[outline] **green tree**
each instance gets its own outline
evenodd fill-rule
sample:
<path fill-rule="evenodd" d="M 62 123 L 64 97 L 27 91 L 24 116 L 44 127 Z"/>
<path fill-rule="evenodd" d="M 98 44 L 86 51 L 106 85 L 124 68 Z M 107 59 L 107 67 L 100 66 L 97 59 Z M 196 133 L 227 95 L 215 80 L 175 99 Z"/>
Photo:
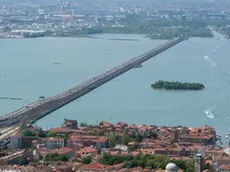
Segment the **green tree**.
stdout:
<path fill-rule="evenodd" d="M 36 134 L 30 130 L 29 129 L 25 129 L 23 132 L 23 136 L 36 136 Z"/>
<path fill-rule="evenodd" d="M 147 161 L 145 165 L 146 167 L 155 168 L 155 164 L 154 160 L 150 159 L 148 160 Z"/>
<path fill-rule="evenodd" d="M 105 135 L 104 131 L 100 131 L 96 134 L 99 136 L 104 136 Z"/>
<path fill-rule="evenodd" d="M 190 172 L 191 168 L 194 172 L 194 160 L 187 160 L 185 164 L 185 171 L 188 172 Z M 188 170 L 189 170 L 190 171 L 188 171 Z"/>
<path fill-rule="evenodd" d="M 39 160 L 42 160 L 43 158 L 43 156 L 41 155 L 39 155 Z"/>
<path fill-rule="evenodd" d="M 145 161 L 143 159 L 139 159 L 138 161 L 137 159 L 137 166 L 140 167 L 144 168 L 145 166 Z"/>
<path fill-rule="evenodd" d="M 121 138 L 121 143 L 124 145 L 128 145 L 128 144 L 130 141 L 130 137 L 127 135 L 122 135 Z"/>
<path fill-rule="evenodd" d="M 42 130 L 38 130 L 37 132 L 37 136 L 40 137 L 46 137 L 46 135 L 44 131 Z"/>
<path fill-rule="evenodd" d="M 143 137 L 139 132 L 136 136 L 136 140 L 139 142 L 141 142 L 143 139 Z"/>
<path fill-rule="evenodd" d="M 194 172 L 194 168 L 189 167 L 189 168 L 186 169 L 185 172 Z"/>
<path fill-rule="evenodd" d="M 101 148 L 97 148 L 97 153 L 100 154 L 101 154 L 102 150 Z"/>
<path fill-rule="evenodd" d="M 86 123 L 82 122 L 81 124 L 80 122 L 80 127 L 87 127 L 89 125 Z"/>
<path fill-rule="evenodd" d="M 133 158 L 133 157 L 129 155 L 125 156 L 119 156 L 121 155 L 113 156 L 109 154 L 103 154 L 105 155 L 101 158 L 99 162 L 102 164 L 107 165 L 113 165 L 118 164 L 123 162 L 132 160 Z"/>
<path fill-rule="evenodd" d="M 179 169 L 185 169 L 186 167 L 186 163 L 185 165 L 186 161 L 182 160 L 176 160 L 172 162 L 175 163 Z"/>
<path fill-rule="evenodd" d="M 49 131 L 47 135 L 49 137 L 56 137 L 57 135 L 57 133 L 52 131 Z"/>
<path fill-rule="evenodd" d="M 208 163 L 204 165 L 203 169 L 209 169 L 207 170 L 211 169 L 211 167 L 209 163 Z"/>
<path fill-rule="evenodd" d="M 109 135 L 109 147 L 114 147 L 116 145 L 117 141 L 117 136 L 113 134 Z"/>
<path fill-rule="evenodd" d="M 46 161 L 68 161 L 68 157 L 62 155 L 54 154 L 48 154 L 45 158 Z"/>
<path fill-rule="evenodd" d="M 60 156 L 60 161 L 67 162 L 68 161 L 68 157 L 64 156 Z"/>
<path fill-rule="evenodd" d="M 83 158 L 82 163 L 85 164 L 90 164 L 92 161 L 92 157 L 91 156 L 87 156 Z"/>
<path fill-rule="evenodd" d="M 150 132 L 150 137 L 156 139 L 158 136 L 156 132 Z"/>

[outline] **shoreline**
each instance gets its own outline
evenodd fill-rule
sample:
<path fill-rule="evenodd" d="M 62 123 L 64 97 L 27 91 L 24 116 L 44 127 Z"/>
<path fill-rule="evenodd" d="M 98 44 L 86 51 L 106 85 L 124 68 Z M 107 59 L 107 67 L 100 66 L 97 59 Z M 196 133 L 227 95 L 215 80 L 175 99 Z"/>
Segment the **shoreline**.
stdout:
<path fill-rule="evenodd" d="M 177 37 L 170 38 L 172 39 L 167 39 L 164 37 L 151 37 L 151 35 L 139 33 L 118 33 L 116 32 L 112 33 L 108 33 L 104 32 L 106 33 L 93 34 L 89 34 L 75 35 L 70 36 L 52 35 L 45 36 L 29 37 L 25 37 L 21 35 L 12 35 L 0 36 L 0 39 L 27 39 L 44 38 L 50 37 L 53 38 L 85 38 L 100 39 L 100 38 L 96 36 L 100 35 L 105 35 L 109 34 L 114 35 L 141 35 L 145 38 L 152 40 L 171 40 L 176 38 Z M 121 38 L 117 37 L 119 38 L 108 38 L 108 40 L 119 41 L 139 41 L 139 39 L 131 38 Z M 202 37 L 196 36 L 198 37 L 194 36 L 189 38 L 205 38 L 203 39 L 210 38 L 216 38 L 213 36 L 208 37 L 206 36 Z"/>

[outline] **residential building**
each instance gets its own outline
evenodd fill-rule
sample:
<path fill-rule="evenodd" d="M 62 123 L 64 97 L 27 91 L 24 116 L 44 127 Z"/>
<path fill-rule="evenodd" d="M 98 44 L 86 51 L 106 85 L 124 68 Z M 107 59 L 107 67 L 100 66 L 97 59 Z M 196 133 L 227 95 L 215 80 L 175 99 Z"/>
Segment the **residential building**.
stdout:
<path fill-rule="evenodd" d="M 22 149 L 31 148 L 32 146 L 32 141 L 37 139 L 37 137 L 31 136 L 33 137 L 27 136 L 22 136 L 21 139 L 21 147 Z"/>
<path fill-rule="evenodd" d="M 49 131 L 53 132 L 59 135 L 69 134 L 74 133 L 76 135 L 82 135 L 84 132 L 80 130 L 76 129 L 62 128 L 51 128 Z"/>
<path fill-rule="evenodd" d="M 109 141 L 108 137 L 102 136 L 87 136 L 81 135 L 83 136 L 76 135 L 72 135 L 71 138 L 72 142 L 75 143 L 79 143 L 83 145 L 84 146 L 93 146 L 99 148 L 108 148 L 109 142 Z"/>
<path fill-rule="evenodd" d="M 32 152 L 30 151 L 20 150 L 22 151 L 15 152 L 6 156 L 2 157 L 0 157 L 0 166 L 2 165 L 9 164 L 13 164 L 11 165 L 17 164 L 21 165 L 26 163 L 28 159 L 31 159 L 32 157 Z"/>
<path fill-rule="evenodd" d="M 78 129 L 78 124 L 77 120 L 72 120 L 64 119 L 64 124 L 63 122 L 62 128 L 76 129 Z"/>
<path fill-rule="evenodd" d="M 230 165 L 228 164 L 224 164 L 220 166 L 217 171 L 220 172 L 230 172 Z"/>
<path fill-rule="evenodd" d="M 62 148 L 54 150 L 54 151 L 51 152 L 54 153 L 65 156 L 68 158 L 71 158 L 75 156 L 76 155 L 74 150 L 70 148 L 66 147 L 62 147 Z"/>
<path fill-rule="evenodd" d="M 197 154 L 195 157 L 195 172 L 202 172 L 204 160 L 202 155 L 201 154 Z"/>
<path fill-rule="evenodd" d="M 102 172 L 115 171 L 121 169 L 123 165 L 123 163 L 111 166 L 99 164 L 97 163 L 93 163 L 91 164 L 85 164 L 81 166 L 78 170 L 75 171 L 78 172 L 83 172 L 81 171 L 88 172 Z"/>
<path fill-rule="evenodd" d="M 16 149 L 21 148 L 21 136 L 14 136 L 10 137 L 10 143 L 8 147 L 11 149 Z"/>
<path fill-rule="evenodd" d="M 57 149 L 61 148 L 65 146 L 65 142 L 64 139 L 60 138 L 46 138 L 42 140 L 42 142 L 45 146 L 45 148 L 50 149 Z"/>
<path fill-rule="evenodd" d="M 96 148 L 91 146 L 92 147 L 85 147 L 76 152 L 76 156 L 81 158 L 89 156 L 93 156 L 92 157 L 97 155 L 97 149 Z"/>

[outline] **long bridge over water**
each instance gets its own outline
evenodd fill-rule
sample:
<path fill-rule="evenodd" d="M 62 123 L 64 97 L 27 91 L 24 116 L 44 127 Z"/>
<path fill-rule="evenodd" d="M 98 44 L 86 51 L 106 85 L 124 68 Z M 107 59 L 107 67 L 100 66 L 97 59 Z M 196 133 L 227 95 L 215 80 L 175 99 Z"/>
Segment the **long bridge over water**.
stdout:
<path fill-rule="evenodd" d="M 113 68 L 105 72 L 86 81 L 74 87 L 59 94 L 58 95 L 34 102 L 4 116 L 0 117 L 0 127 L 10 126 L 17 124 L 21 122 L 26 123 L 32 123 L 50 113 L 56 110 L 78 98 L 91 91 L 95 89 L 105 83 L 120 75 L 137 66 L 175 45 L 179 43 L 184 40 L 182 38 L 178 38 L 167 42 L 139 56 L 133 58 L 120 65 Z"/>

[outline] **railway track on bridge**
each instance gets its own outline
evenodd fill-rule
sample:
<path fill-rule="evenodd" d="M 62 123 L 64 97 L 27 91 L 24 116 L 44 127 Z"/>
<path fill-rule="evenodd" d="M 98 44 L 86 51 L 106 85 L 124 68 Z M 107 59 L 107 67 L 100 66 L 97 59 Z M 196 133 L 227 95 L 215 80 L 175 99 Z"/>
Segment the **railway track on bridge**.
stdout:
<path fill-rule="evenodd" d="M 0 117 L 0 126 L 9 126 L 17 124 L 21 122 L 25 123 L 32 123 L 46 115 L 69 103 L 74 100 L 95 89 L 101 85 L 124 73 L 138 65 L 139 65 L 153 57 L 181 42 L 184 39 L 179 38 L 167 42 L 143 54 L 133 58 L 120 65 L 113 68 L 105 72 L 86 81 L 74 87 L 59 94 L 58 95 L 34 102 L 23 107 L 15 111 L 4 116 Z"/>

